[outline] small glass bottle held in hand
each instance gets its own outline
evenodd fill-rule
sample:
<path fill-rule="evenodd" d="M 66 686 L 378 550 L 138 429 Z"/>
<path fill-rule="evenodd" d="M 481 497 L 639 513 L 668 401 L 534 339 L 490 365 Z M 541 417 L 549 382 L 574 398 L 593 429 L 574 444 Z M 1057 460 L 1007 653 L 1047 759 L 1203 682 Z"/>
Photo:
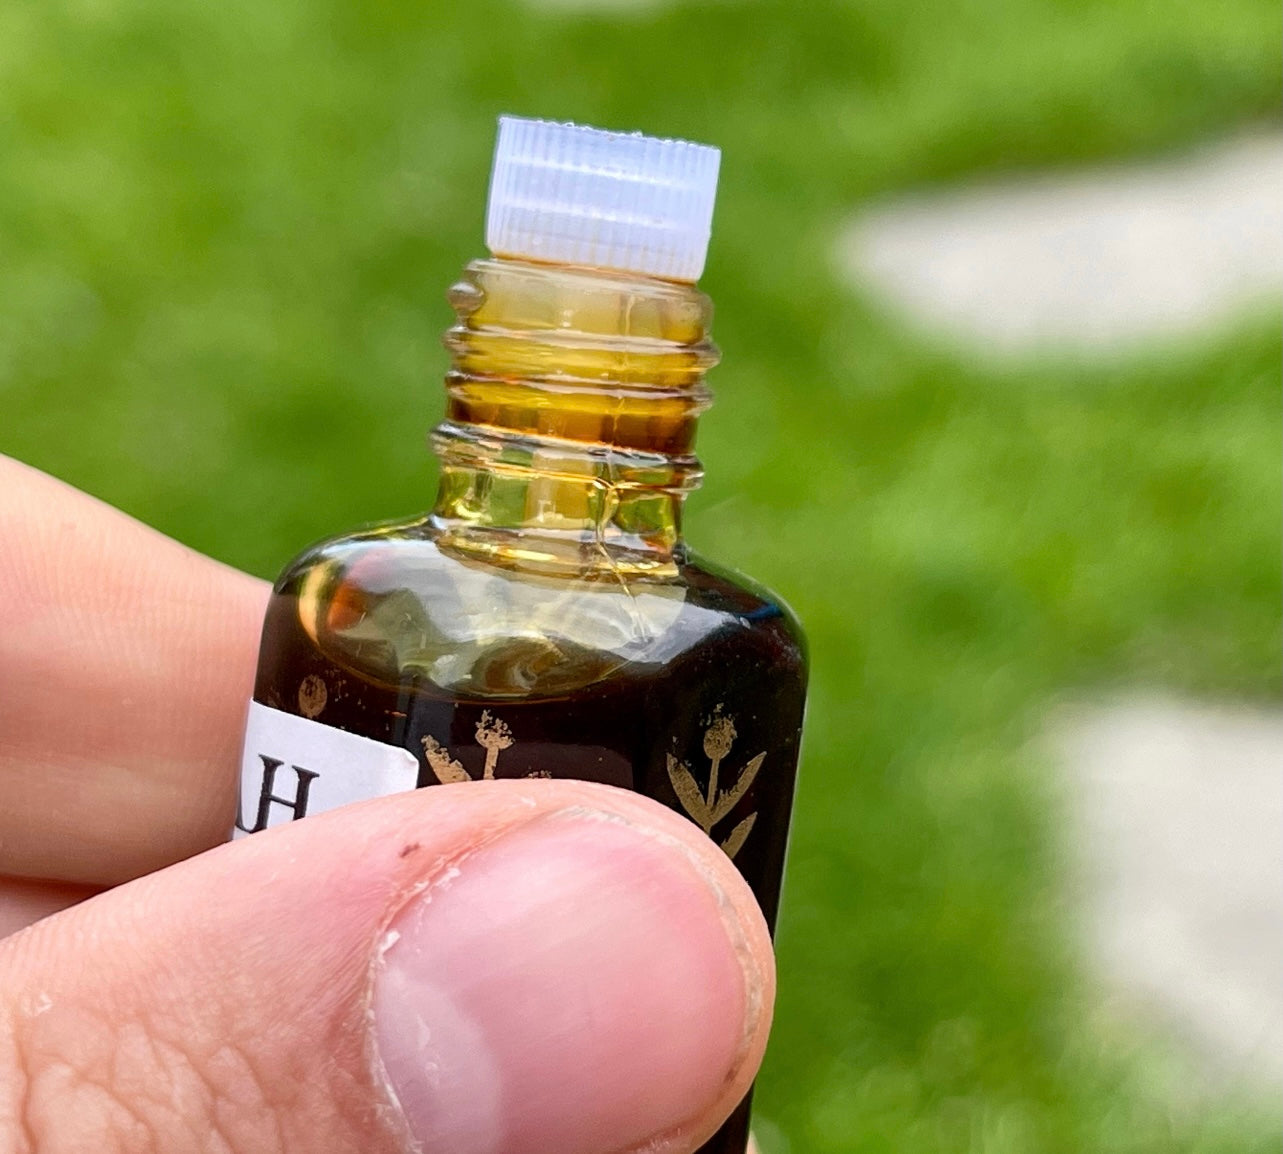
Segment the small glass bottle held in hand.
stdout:
<path fill-rule="evenodd" d="M 682 503 L 702 478 L 693 450 L 697 420 L 711 402 L 704 375 L 719 359 L 710 337 L 711 301 L 694 286 L 705 262 L 720 155 L 714 147 L 503 117 L 493 169 L 486 240 L 493 257 L 472 262 L 448 295 L 457 319 L 445 337 L 451 357 L 445 418 L 431 438 L 441 466 L 437 502 L 428 516 L 347 534 L 307 549 L 280 575 L 268 610 L 244 753 L 238 836 L 358 799 L 420 786 L 498 778 L 563 776 L 603 782 L 645 793 L 691 818 L 735 860 L 773 925 L 777 908 L 804 707 L 805 661 L 801 629 L 785 605 L 770 592 L 695 555 L 681 539 Z M 741 1154 L 747 1138 L 747 1101 L 705 1150 Z"/>

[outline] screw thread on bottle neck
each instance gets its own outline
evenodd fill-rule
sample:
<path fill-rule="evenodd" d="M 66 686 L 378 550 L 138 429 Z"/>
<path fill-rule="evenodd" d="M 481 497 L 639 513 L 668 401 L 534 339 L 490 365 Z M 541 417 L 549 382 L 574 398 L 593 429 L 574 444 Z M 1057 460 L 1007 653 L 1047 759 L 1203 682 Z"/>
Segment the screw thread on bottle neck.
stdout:
<path fill-rule="evenodd" d="M 668 569 L 680 536 L 681 502 L 703 475 L 693 449 L 697 419 L 712 401 L 703 376 L 719 359 L 709 335 L 711 301 L 691 284 L 597 270 L 502 259 L 474 261 L 448 295 L 458 319 L 444 337 L 453 362 L 446 380 L 447 414 L 431 438 L 442 467 L 434 521 L 461 547 L 490 552 L 500 543 L 509 557 L 574 554 L 580 566 L 607 558 L 609 569 Z"/>

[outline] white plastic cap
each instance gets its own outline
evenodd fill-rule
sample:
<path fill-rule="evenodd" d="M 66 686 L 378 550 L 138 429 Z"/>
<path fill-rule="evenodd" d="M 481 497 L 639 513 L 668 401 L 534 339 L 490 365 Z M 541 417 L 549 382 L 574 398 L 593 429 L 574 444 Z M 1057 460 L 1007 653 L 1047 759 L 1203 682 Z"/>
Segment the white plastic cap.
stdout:
<path fill-rule="evenodd" d="M 604 131 L 577 125 L 502 116 L 499 125 L 487 213 L 486 246 L 496 255 L 629 271 L 679 281 L 696 281 L 704 268 L 721 154 L 717 148 L 680 141 Z"/>

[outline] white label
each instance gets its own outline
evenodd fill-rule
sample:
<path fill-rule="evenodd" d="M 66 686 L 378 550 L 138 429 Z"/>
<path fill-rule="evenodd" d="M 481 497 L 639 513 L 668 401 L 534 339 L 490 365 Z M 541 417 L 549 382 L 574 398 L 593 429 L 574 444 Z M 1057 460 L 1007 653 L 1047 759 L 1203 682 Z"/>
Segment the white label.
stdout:
<path fill-rule="evenodd" d="M 240 804 L 234 838 L 359 800 L 415 789 L 420 763 L 409 750 L 380 742 L 257 703 L 250 702 L 241 772 Z"/>

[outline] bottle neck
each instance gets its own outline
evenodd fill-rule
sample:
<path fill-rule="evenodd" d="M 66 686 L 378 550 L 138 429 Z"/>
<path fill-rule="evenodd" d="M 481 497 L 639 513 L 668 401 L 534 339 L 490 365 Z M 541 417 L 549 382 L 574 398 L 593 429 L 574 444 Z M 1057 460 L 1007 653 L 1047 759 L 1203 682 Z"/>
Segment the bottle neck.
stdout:
<path fill-rule="evenodd" d="M 458 318 L 444 338 L 451 356 L 445 420 L 433 431 L 432 445 L 441 462 L 440 486 L 432 519 L 443 545 L 486 560 L 551 573 L 598 571 L 661 576 L 674 571 L 684 496 L 701 482 L 702 470 L 693 450 L 697 419 L 712 401 L 703 376 L 719 359 L 709 335 L 712 302 L 692 285 L 597 270 L 502 259 L 473 261 L 448 296 Z"/>

